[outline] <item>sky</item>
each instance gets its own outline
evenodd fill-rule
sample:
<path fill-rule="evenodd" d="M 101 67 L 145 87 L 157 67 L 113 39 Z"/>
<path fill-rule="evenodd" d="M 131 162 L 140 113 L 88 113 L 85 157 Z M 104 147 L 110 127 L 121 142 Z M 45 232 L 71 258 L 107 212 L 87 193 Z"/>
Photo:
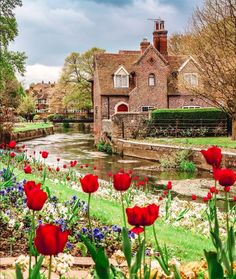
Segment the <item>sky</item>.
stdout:
<path fill-rule="evenodd" d="M 202 0 L 23 0 L 23 6 L 15 9 L 15 13 L 18 24 L 19 34 L 15 41 L 10 47 L 12 50 L 25 51 L 28 58 L 26 62 L 26 73 L 24 77 L 20 79 L 26 88 L 31 82 L 49 81 L 53 82 L 58 80 L 65 58 L 73 51 L 82 53 L 94 46 L 106 49 L 107 52 L 116 52 L 120 49 L 139 49 L 139 43 L 143 38 L 147 38 L 152 42 L 153 22 L 148 20 L 150 18 L 160 18 L 165 20 L 165 26 L 170 36 L 174 32 L 181 32 L 186 29 L 190 18 L 193 11 L 196 6 L 201 4 Z"/>

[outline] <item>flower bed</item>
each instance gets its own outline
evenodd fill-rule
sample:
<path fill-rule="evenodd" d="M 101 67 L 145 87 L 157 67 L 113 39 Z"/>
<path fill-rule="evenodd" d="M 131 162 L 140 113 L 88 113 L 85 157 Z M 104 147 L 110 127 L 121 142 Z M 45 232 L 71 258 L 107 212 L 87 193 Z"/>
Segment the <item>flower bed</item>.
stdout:
<path fill-rule="evenodd" d="M 115 276 L 121 272 L 128 278 L 149 278 L 155 269 L 152 262 L 150 269 L 148 262 L 155 259 L 157 263 L 159 276 L 171 276 L 175 278 L 196 278 L 186 277 L 183 265 L 179 267 L 179 262 L 173 259 L 173 251 L 165 245 L 160 244 L 154 223 L 158 217 L 163 224 L 173 227 L 178 226 L 203 235 L 213 241 L 216 252 L 205 252 L 206 261 L 211 268 L 208 269 L 209 277 L 214 279 L 215 265 L 219 274 L 225 273 L 231 279 L 234 274 L 234 244 L 235 206 L 230 208 L 229 201 L 235 201 L 235 197 L 230 197 L 230 188 L 236 180 L 236 176 L 233 171 L 226 169 L 220 169 L 221 157 L 221 151 L 214 147 L 202 152 L 208 163 L 213 166 L 215 183 L 203 199 L 205 204 L 196 202 L 197 196 L 193 195 L 192 202 L 182 201 L 177 198 L 172 198 L 172 186 L 171 181 L 155 195 L 150 191 L 147 178 L 140 179 L 131 171 L 120 170 L 117 174 L 110 174 L 110 183 L 98 180 L 95 166 L 78 166 L 89 169 L 91 173 L 77 179 L 79 175 L 76 169 L 77 161 L 71 161 L 69 166 L 60 166 L 60 157 L 55 168 L 47 166 L 46 161 L 49 155 L 47 151 L 43 151 L 39 154 L 26 154 L 24 145 L 16 149 L 15 143 L 11 142 L 1 150 L 1 162 L 3 169 L 0 173 L 1 181 L 1 221 L 3 225 L 0 230 L 2 242 L 2 255 L 16 255 L 29 252 L 29 260 L 25 260 L 29 271 L 29 278 L 40 272 L 40 266 L 45 264 L 45 257 L 39 255 L 49 256 L 48 260 L 49 278 L 52 270 L 63 276 L 68 272 L 71 264 L 60 265 L 60 263 L 54 264 L 55 256 L 63 252 L 74 256 L 90 254 L 95 262 L 95 274 L 100 278 L 125 278 Z M 96 211 L 95 207 L 90 205 L 94 195 L 101 199 L 115 202 L 119 201 L 123 209 L 123 224 L 109 226 L 91 217 L 91 212 Z M 67 197 L 65 201 L 60 200 L 60 195 L 53 195 L 53 184 L 59 184 L 63 187 L 78 192 L 78 196 Z M 107 254 L 117 259 L 122 258 L 127 261 L 127 267 L 119 271 L 108 263 Z M 226 213 L 220 212 L 217 208 L 218 189 L 222 186 L 225 193 Z M 199 262 L 193 276 L 202 272 L 206 275 L 206 264 Z M 86 200 L 77 198 L 82 191 Z M 28 179 L 33 174 L 38 182 Z M 32 263 L 33 256 L 38 259 L 37 264 Z M 19 180 L 23 172 L 25 173 L 25 180 Z M 227 248 L 221 244 L 227 239 Z M 134 227 L 128 230 L 127 222 Z M 16 270 L 20 274 L 20 263 Z M 149 240 L 152 233 L 153 241 Z M 151 233 L 149 227 L 153 229 Z"/>

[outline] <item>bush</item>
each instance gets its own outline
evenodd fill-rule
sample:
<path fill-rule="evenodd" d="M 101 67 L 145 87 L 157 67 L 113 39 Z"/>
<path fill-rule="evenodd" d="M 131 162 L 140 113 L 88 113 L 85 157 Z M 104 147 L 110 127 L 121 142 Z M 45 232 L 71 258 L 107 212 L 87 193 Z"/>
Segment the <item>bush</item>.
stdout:
<path fill-rule="evenodd" d="M 193 173 L 196 171 L 196 167 L 195 163 L 194 163 L 191 161 L 187 160 L 183 160 L 180 164 L 179 166 L 179 170 L 181 171 Z"/>
<path fill-rule="evenodd" d="M 70 124 L 67 122 L 63 122 L 63 128 L 67 129 L 70 128 Z"/>
<path fill-rule="evenodd" d="M 112 154 L 112 148 L 110 144 L 108 143 L 103 142 L 105 141 L 100 141 L 97 145 L 97 150 L 101 152 L 104 152 L 108 154 Z"/>
<path fill-rule="evenodd" d="M 54 120 L 55 116 L 55 114 L 51 114 L 47 116 L 47 119 L 52 122 Z"/>
<path fill-rule="evenodd" d="M 212 108 L 201 108 L 197 109 L 159 109 L 152 111 L 151 115 L 152 119 L 156 120 L 157 119 L 208 119 L 223 119 L 227 118 L 227 114 L 224 112 L 218 109 Z"/>

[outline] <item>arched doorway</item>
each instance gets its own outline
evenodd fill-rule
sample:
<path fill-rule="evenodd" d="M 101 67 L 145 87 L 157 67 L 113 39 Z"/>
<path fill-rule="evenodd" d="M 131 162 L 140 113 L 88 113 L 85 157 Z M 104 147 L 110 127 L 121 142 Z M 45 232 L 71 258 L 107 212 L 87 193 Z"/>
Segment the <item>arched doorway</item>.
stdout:
<path fill-rule="evenodd" d="M 117 106 L 117 112 L 128 112 L 128 106 L 125 104 L 123 103 Z"/>

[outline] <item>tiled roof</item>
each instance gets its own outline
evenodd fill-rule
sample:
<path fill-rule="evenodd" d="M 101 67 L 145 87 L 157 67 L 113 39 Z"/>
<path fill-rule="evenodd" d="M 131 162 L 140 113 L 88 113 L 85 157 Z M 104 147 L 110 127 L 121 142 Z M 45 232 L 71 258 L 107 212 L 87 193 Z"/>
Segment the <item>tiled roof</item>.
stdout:
<path fill-rule="evenodd" d="M 130 73 L 133 71 L 133 67 L 134 63 L 138 60 L 140 56 L 140 52 L 130 52 L 126 51 L 118 54 L 106 53 L 97 54 L 95 57 L 95 61 L 98 72 L 99 84 L 100 84 L 101 92 L 104 94 L 108 94 L 108 95 L 112 94 L 127 93 L 132 89 L 130 88 L 126 89 L 124 88 L 120 89 L 116 88 L 114 88 L 113 83 L 113 76 L 114 74 L 121 65 Z"/>

